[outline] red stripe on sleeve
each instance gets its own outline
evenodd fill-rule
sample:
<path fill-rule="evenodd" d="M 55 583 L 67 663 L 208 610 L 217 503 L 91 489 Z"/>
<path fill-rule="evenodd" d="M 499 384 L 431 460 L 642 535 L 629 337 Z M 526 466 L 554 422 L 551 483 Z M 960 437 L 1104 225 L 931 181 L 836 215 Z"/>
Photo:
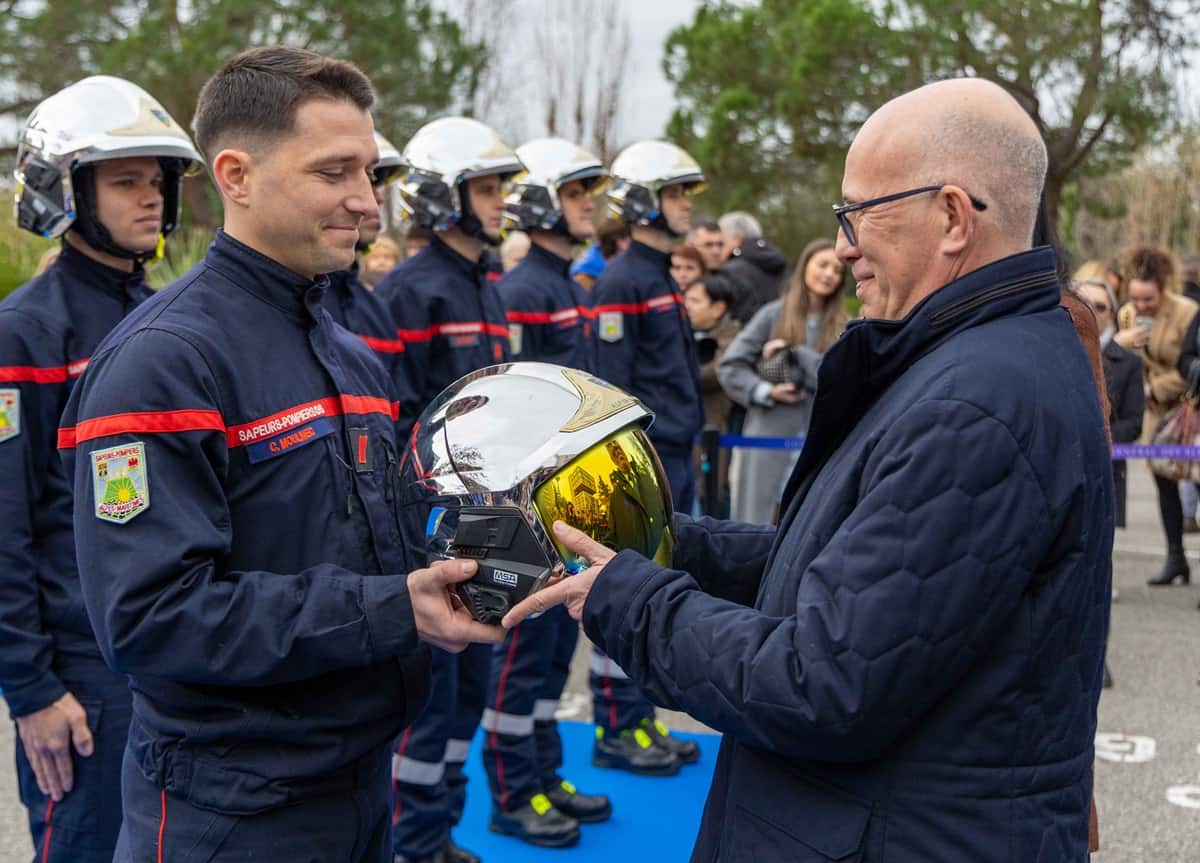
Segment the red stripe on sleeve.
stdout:
<path fill-rule="evenodd" d="M 623 314 L 643 314 L 678 304 L 682 301 L 675 295 L 668 294 L 652 298 L 642 303 L 614 304 L 596 306 L 592 311 L 593 316 L 608 312 L 619 312 Z"/>
<path fill-rule="evenodd" d="M 361 335 L 357 336 L 369 347 L 373 350 L 379 353 L 400 353 L 405 351 L 405 342 L 401 339 L 383 339 Z"/>
<path fill-rule="evenodd" d="M 59 428 L 58 449 L 71 449 L 81 443 L 98 438 L 125 434 L 170 433 L 193 431 L 226 431 L 224 420 L 219 411 L 207 410 L 177 410 L 179 411 L 126 413 L 107 416 L 81 421 L 73 427 Z"/>
<path fill-rule="evenodd" d="M 18 366 L 0 366 L 0 383 L 32 383 L 45 384 L 62 383 L 79 377 L 87 367 L 90 358 L 83 358 L 58 367 Z"/>

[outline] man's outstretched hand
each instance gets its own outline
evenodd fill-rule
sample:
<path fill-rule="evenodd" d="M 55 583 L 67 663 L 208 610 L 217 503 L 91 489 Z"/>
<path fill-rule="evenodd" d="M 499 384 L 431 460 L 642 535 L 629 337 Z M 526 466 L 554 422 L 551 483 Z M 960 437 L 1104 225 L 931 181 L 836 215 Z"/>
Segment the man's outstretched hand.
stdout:
<path fill-rule="evenodd" d="M 557 538 L 569 549 L 579 554 L 590 564 L 589 568 L 573 576 L 569 576 L 533 594 L 514 607 L 503 617 L 502 625 L 509 630 L 531 615 L 540 613 L 559 605 L 565 605 L 571 617 L 580 621 L 590 589 L 604 566 L 615 556 L 616 552 L 595 541 L 584 533 L 557 520 L 553 526 Z"/>
<path fill-rule="evenodd" d="M 470 643 L 501 643 L 505 635 L 504 629 L 475 621 L 456 593 L 454 584 L 471 579 L 477 569 L 477 563 L 466 560 L 444 560 L 435 562 L 427 568 L 410 572 L 407 579 L 410 600 L 419 636 L 422 640 L 449 652 L 461 652 Z"/>

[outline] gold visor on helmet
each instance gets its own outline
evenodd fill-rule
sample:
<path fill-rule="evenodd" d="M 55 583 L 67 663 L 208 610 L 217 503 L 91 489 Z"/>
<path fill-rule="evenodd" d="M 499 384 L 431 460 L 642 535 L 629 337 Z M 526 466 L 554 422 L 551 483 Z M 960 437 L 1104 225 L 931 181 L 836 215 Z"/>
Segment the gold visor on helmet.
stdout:
<path fill-rule="evenodd" d="M 664 566 L 671 566 L 674 546 L 671 499 L 668 485 L 654 449 L 640 427 L 631 426 L 618 431 L 579 455 L 537 488 L 533 497 L 534 508 L 565 564 L 567 572 L 573 574 L 587 567 L 586 561 L 560 544 L 552 531 L 553 521 L 560 520 L 586 533 L 595 540 L 615 550 L 631 549 Z"/>

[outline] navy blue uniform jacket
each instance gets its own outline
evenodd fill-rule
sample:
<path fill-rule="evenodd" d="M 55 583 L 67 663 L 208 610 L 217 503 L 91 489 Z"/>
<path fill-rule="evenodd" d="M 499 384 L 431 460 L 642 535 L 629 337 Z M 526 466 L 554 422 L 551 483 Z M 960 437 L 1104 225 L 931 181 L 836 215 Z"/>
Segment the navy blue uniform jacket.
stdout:
<path fill-rule="evenodd" d="M 405 342 L 397 337 L 396 329 L 386 304 L 373 287 L 368 287 L 359 279 L 357 264 L 353 268 L 328 274 L 329 285 L 324 293 L 323 306 L 335 322 L 360 338 L 375 354 L 393 380 L 393 386 L 398 385 L 402 368 L 400 355 L 405 351 Z"/>
<path fill-rule="evenodd" d="M 593 367 L 592 313 L 589 297 L 567 273 L 571 262 L 533 243 L 525 258 L 500 280 L 499 292 L 505 308 L 509 327 L 511 350 L 514 359 L 544 362 L 591 371 Z"/>
<path fill-rule="evenodd" d="M 428 653 L 419 645 L 406 585 L 407 559 L 398 535 L 395 412 L 387 377 L 367 346 L 333 322 L 321 306 L 325 277 L 312 283 L 220 232 L 204 260 L 185 276 L 138 308 L 102 344 L 68 403 L 59 440 L 69 475 L 74 475 L 76 540 L 84 595 L 103 654 L 113 668 L 132 676 L 134 714 L 128 750 L 148 779 L 201 807 L 234 814 L 261 811 L 316 794 L 352 790 L 360 759 L 377 757 L 423 704 L 428 688 Z"/>
<path fill-rule="evenodd" d="M 128 273 L 102 266 L 65 243 L 56 264 L 0 302 L 0 476 L 4 476 L 8 491 L 0 497 L 0 685 L 14 717 L 24 716 L 48 706 L 67 692 L 54 667 L 58 658 L 102 662 L 79 587 L 72 527 L 71 485 L 65 475 L 56 448 L 58 424 L 72 385 L 82 373 L 97 345 L 137 303 L 150 296 L 142 271 Z"/>
<path fill-rule="evenodd" d="M 655 444 L 690 448 L 704 424 L 703 397 L 694 338 L 678 287 L 669 275 L 670 256 L 634 240 L 626 251 L 611 261 L 593 289 L 597 337 L 596 375 L 638 397 L 656 416 L 648 434 Z"/>
<path fill-rule="evenodd" d="M 425 249 L 403 261 L 377 285 L 377 293 L 386 302 L 406 348 L 400 359 L 399 396 L 401 400 L 401 442 L 407 444 L 410 429 L 426 406 L 450 384 L 470 372 L 506 361 L 509 357 L 509 333 L 504 310 L 496 285 L 500 278 L 497 261 L 486 251 L 479 262 L 467 260 L 436 236 Z"/>
<path fill-rule="evenodd" d="M 585 632 L 660 704 L 686 710 L 725 735 L 692 861 L 853 861 L 857 863 L 1054 863 L 1086 860 L 1094 738 L 1110 597 L 1113 497 L 1108 441 L 1089 362 L 1060 299 L 1053 252 L 1043 247 L 980 268 L 935 292 L 903 321 L 853 322 L 823 360 L 809 438 L 785 494 L 779 529 L 681 518 L 675 570 L 663 569 L 627 551 L 615 556 L 596 581 L 584 611 Z"/>

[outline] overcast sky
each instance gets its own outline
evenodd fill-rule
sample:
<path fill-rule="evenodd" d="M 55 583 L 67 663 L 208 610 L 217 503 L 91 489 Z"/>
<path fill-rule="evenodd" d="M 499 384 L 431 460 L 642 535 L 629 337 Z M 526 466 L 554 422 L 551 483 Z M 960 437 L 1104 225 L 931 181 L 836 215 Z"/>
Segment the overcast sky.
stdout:
<path fill-rule="evenodd" d="M 672 30 L 691 21 L 695 10 L 701 4 L 696 0 L 617 0 L 627 7 L 631 28 L 632 52 L 638 64 L 632 71 L 631 78 L 637 82 L 631 93 L 622 127 L 629 139 L 660 136 L 673 109 L 673 90 L 664 77 L 661 69 L 662 51 L 665 40 Z"/>

